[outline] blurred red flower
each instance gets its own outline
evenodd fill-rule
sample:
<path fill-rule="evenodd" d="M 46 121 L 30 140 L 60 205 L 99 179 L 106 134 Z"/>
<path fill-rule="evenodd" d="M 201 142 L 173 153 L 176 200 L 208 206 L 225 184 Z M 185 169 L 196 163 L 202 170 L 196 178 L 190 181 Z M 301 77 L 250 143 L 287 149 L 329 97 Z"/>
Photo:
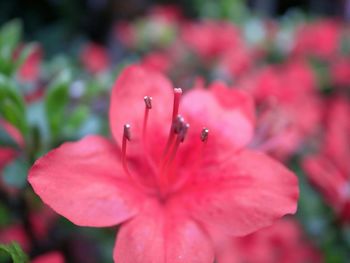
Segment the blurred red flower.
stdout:
<path fill-rule="evenodd" d="M 11 147 L 7 147 L 1 146 L 0 149 L 0 171 L 8 164 L 13 160 L 14 160 L 19 153 L 15 148 Z M 9 123 L 5 121 L 0 119 L 0 126 L 19 146 L 23 146 L 24 144 L 24 140 L 22 136 L 18 130 L 12 125 Z"/>
<path fill-rule="evenodd" d="M 327 107 L 327 114 L 325 126 L 325 134 L 324 143 L 318 153 L 306 157 L 303 162 L 304 168 L 312 183 L 319 189 L 328 202 L 341 217 L 343 219 L 349 221 L 350 219 L 350 167 L 349 163 L 350 153 L 350 106 L 349 102 L 342 98 L 338 98 L 330 103 L 329 107 Z"/>
<path fill-rule="evenodd" d="M 40 45 L 34 45 L 31 51 L 28 56 L 19 68 L 17 72 L 18 77 L 21 82 L 28 82 L 32 83 L 38 81 L 40 76 L 41 66 L 42 61 L 43 57 L 43 50 Z M 14 57 L 18 57 L 19 53 L 23 50 L 24 46 L 20 46 L 16 51 Z"/>
<path fill-rule="evenodd" d="M 170 69 L 171 65 L 171 58 L 168 53 L 169 52 L 153 51 L 155 52 L 150 52 L 146 55 L 143 58 L 141 63 L 143 67 L 165 73 Z"/>
<path fill-rule="evenodd" d="M 339 48 L 340 39 L 341 35 L 341 28 L 337 22 L 333 20 L 321 20 L 316 22 L 308 24 L 304 24 L 297 30 L 295 38 L 295 42 L 293 52 L 298 55 L 306 56 L 312 55 L 324 59 L 332 59 L 336 55 Z"/>
<path fill-rule="evenodd" d="M 316 86 L 315 78 L 309 66 L 303 62 L 299 61 L 292 61 L 280 66 L 272 66 L 264 68 L 256 73 L 254 77 L 248 77 L 248 80 L 239 85 L 246 89 L 255 97 L 258 109 L 257 128 L 257 132 L 252 145 L 271 154 L 280 159 L 285 159 L 296 153 L 308 137 L 314 134 L 318 127 L 321 117 L 321 101 L 316 92 L 315 86 Z"/>
<path fill-rule="evenodd" d="M 52 251 L 54 252 L 50 252 L 35 258 L 36 259 L 32 260 L 32 263 L 64 263 L 65 261 L 61 253 L 56 251 Z"/>
<path fill-rule="evenodd" d="M 119 262 L 214 262 L 213 242 L 217 237 L 245 235 L 271 224 L 283 215 L 296 212 L 298 193 L 297 177 L 283 166 L 263 153 L 245 149 L 253 134 L 253 119 L 247 96 L 240 104 L 243 95 L 220 85 L 207 90 L 197 89 L 188 92 L 180 102 L 181 89 L 173 89 L 169 81 L 160 74 L 137 66 L 131 66 L 122 72 L 113 89 L 110 110 L 110 125 L 116 145 L 101 136 L 89 136 L 77 142 L 66 143 L 36 161 L 29 174 L 29 181 L 37 194 L 56 211 L 78 225 L 100 227 L 121 224 L 114 252 L 114 261 Z M 173 104 L 173 110 L 168 106 Z"/>
<path fill-rule="evenodd" d="M 345 87 L 349 88 L 350 86 L 350 58 L 348 57 L 344 57 L 333 60 L 331 64 L 330 71 L 332 83 L 337 87 Z"/>
<path fill-rule="evenodd" d="M 17 242 L 21 247 L 24 251 L 29 252 L 31 248 L 31 244 L 30 241 L 23 228 L 20 224 L 16 224 L 16 225 L 7 226 L 5 227 L 1 227 L 0 232 L 0 243 L 6 244 L 10 244 L 12 242 Z"/>
<path fill-rule="evenodd" d="M 285 219 L 277 222 L 271 226 L 244 237 L 231 239 L 219 250 L 218 263 L 291 263 L 306 263 L 304 262 L 315 263 L 322 262 L 320 252 L 316 250 L 303 234 L 301 228 L 297 222 L 289 219 Z"/>
<path fill-rule="evenodd" d="M 93 74 L 97 74 L 102 72 L 106 70 L 109 66 L 110 65 L 110 61 L 108 56 L 107 51 L 103 46 L 93 43 L 88 43 L 83 49 L 80 55 L 81 61 L 83 65 L 89 73 Z"/>
<path fill-rule="evenodd" d="M 206 21 L 201 23 L 184 23 L 182 29 L 181 36 L 186 45 L 188 45 L 199 56 L 204 59 L 210 59 L 223 54 L 230 50 L 236 49 L 241 43 L 241 38 L 239 29 L 229 23 L 223 22 Z"/>

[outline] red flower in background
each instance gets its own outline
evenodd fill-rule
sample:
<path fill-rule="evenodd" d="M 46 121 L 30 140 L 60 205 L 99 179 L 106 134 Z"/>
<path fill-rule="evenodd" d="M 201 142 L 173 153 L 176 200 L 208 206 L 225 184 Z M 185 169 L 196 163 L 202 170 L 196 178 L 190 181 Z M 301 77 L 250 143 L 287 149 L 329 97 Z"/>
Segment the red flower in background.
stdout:
<path fill-rule="evenodd" d="M 114 252 L 114 261 L 119 262 L 214 262 L 214 243 L 217 237 L 245 235 L 270 224 L 283 215 L 295 212 L 298 190 L 296 177 L 282 165 L 260 152 L 244 149 L 253 134 L 253 111 L 248 96 L 217 83 L 209 90 L 197 89 L 187 92 L 180 102 L 181 90 L 172 88 L 168 80 L 158 73 L 136 66 L 131 66 L 122 73 L 113 88 L 110 109 L 110 125 L 116 144 L 99 136 L 89 136 L 77 142 L 66 143 L 39 159 L 30 170 L 29 181 L 42 200 L 56 211 L 78 225 L 100 227 L 121 224 Z"/>
<path fill-rule="evenodd" d="M 36 259 L 32 260 L 32 263 L 64 263 L 65 261 L 61 253 L 60 252 L 52 251 L 54 252 L 50 252 L 35 258 Z"/>
<path fill-rule="evenodd" d="M 233 79 L 235 80 L 248 72 L 248 70 L 252 67 L 253 63 L 253 55 L 251 51 L 243 45 L 239 46 L 241 47 L 236 47 L 228 51 L 219 59 L 218 66 L 219 71 L 223 72 L 229 79 Z"/>
<path fill-rule="evenodd" d="M 349 88 L 350 86 L 350 58 L 344 57 L 333 60 L 331 66 L 330 71 L 332 83 L 337 87 L 345 87 Z"/>
<path fill-rule="evenodd" d="M 306 138 L 314 134 L 318 127 L 321 116 L 321 103 L 315 88 L 315 78 L 310 68 L 304 62 L 298 61 L 293 61 L 285 65 L 265 68 L 257 72 L 254 77 L 249 77 L 239 85 L 246 89 L 253 95 L 256 100 L 259 112 L 257 120 L 257 132 L 253 142 L 252 146 L 268 152 L 280 159 L 285 159 L 296 153 L 302 145 Z"/>
<path fill-rule="evenodd" d="M 8 164 L 13 160 L 14 160 L 19 153 L 17 152 L 19 151 L 12 147 L 2 147 L 4 146 L 0 147 L 0 171 Z M 5 130 L 19 146 L 23 146 L 24 145 L 24 141 L 22 136 L 18 130 L 13 126 L 7 122 L 3 120 L 0 119 L 0 124 L 1 128 Z"/>
<path fill-rule="evenodd" d="M 153 70 L 165 73 L 170 69 L 172 60 L 168 53 L 169 52 L 154 51 L 156 52 L 150 52 L 146 55 L 143 58 L 141 64 L 142 66 L 151 70 Z"/>
<path fill-rule="evenodd" d="M 328 202 L 338 214 L 340 214 L 341 218 L 347 221 L 350 221 L 350 167 L 349 163 L 350 153 L 350 107 L 349 102 L 343 99 L 339 99 L 332 101 L 329 107 L 327 107 L 327 116 L 325 126 L 325 133 L 324 144 L 321 146 L 320 153 L 306 157 L 303 162 L 304 168 L 311 181 L 321 192 Z"/>
<path fill-rule="evenodd" d="M 336 21 L 328 20 L 321 20 L 311 24 L 306 24 L 302 25 L 296 33 L 295 43 L 294 46 L 293 53 L 299 55 L 306 56 L 312 55 L 324 59 L 332 59 L 336 55 L 339 48 L 340 39 L 341 35 L 341 29 L 339 25 Z"/>
<path fill-rule="evenodd" d="M 107 51 L 103 46 L 93 43 L 89 43 L 84 47 L 82 52 L 80 55 L 81 61 L 83 65 L 89 73 L 96 74 L 100 73 L 106 70 L 110 65 L 110 61 L 108 56 Z"/>
<path fill-rule="evenodd" d="M 299 225 L 296 221 L 284 219 L 277 222 L 271 226 L 244 237 L 238 238 L 234 238 L 228 241 L 220 250 L 217 262 L 220 263 L 282 263 L 313 263 L 321 262 L 321 255 L 305 238 Z"/>
<path fill-rule="evenodd" d="M 13 225 L 5 227 L 1 227 L 0 230 L 0 243 L 5 244 L 9 244 L 12 242 L 17 242 L 21 247 L 24 251 L 29 252 L 31 248 L 31 243 L 22 226 L 18 224 L 14 225 Z"/>
<path fill-rule="evenodd" d="M 240 33 L 238 28 L 229 23 L 223 22 L 219 22 L 207 21 L 200 23 L 187 23 L 183 25 L 182 29 L 181 36 L 186 45 L 187 45 L 203 59 L 210 59 L 214 57 L 222 55 L 228 51 L 236 48 L 240 46 L 241 42 L 241 38 Z"/>
<path fill-rule="evenodd" d="M 21 82 L 30 82 L 32 83 L 38 81 L 40 76 L 42 59 L 43 59 L 43 49 L 38 45 L 34 45 L 32 49 L 28 56 L 19 68 L 17 72 L 18 77 Z M 15 57 L 18 57 L 19 53 L 23 50 L 24 46 L 22 46 L 17 49 L 15 53 Z"/>

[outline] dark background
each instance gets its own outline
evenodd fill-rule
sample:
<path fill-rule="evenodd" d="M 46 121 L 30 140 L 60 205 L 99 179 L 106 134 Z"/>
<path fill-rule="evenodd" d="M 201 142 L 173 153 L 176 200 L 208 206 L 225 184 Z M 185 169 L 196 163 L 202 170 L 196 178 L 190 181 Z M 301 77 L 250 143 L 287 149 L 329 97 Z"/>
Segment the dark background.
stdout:
<path fill-rule="evenodd" d="M 182 9 L 186 17 L 195 18 L 199 16 L 195 6 L 202 2 L 198 0 L 89 0 L 3 0 L 0 3 L 0 25 L 13 18 L 21 18 L 24 23 L 25 37 L 28 40 L 37 40 L 41 41 L 46 38 L 53 39 L 52 41 L 68 41 L 72 36 L 83 35 L 91 40 L 99 42 L 105 42 L 107 34 L 111 27 L 113 21 L 123 19 L 131 19 L 146 13 L 148 9 L 156 4 L 175 4 Z M 298 8 L 308 14 L 345 17 L 345 8 L 344 8 L 346 0 L 310 0 L 306 1 L 300 0 L 251 0 L 245 1 L 250 10 L 261 15 L 273 17 L 277 17 L 284 14 L 292 8 Z"/>

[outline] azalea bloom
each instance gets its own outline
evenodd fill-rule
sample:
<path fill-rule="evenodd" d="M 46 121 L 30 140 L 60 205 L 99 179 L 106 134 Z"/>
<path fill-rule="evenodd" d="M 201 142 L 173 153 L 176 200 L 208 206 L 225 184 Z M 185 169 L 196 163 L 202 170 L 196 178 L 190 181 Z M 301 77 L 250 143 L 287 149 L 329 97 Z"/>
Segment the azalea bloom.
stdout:
<path fill-rule="evenodd" d="M 143 58 L 141 63 L 143 67 L 149 68 L 149 69 L 158 71 L 166 73 L 170 68 L 172 63 L 172 59 L 167 52 L 156 51 L 154 52 L 150 52 L 146 55 Z"/>
<path fill-rule="evenodd" d="M 297 222 L 290 219 L 283 219 L 285 220 L 280 220 L 271 226 L 244 237 L 236 238 L 232 238 L 223 245 L 220 250 L 217 262 L 220 263 L 282 263 L 316 263 L 321 262 L 321 255 L 305 237 L 300 226 Z"/>
<path fill-rule="evenodd" d="M 228 51 L 234 49 L 238 47 L 242 44 L 242 40 L 240 34 L 239 29 L 229 23 L 224 22 L 206 21 L 201 23 L 187 23 L 183 25 L 182 29 L 181 36 L 185 44 L 189 46 L 196 54 L 205 60 L 214 58 L 214 57 L 222 55 Z"/>
<path fill-rule="evenodd" d="M 219 59 L 218 66 L 218 70 L 222 72 L 226 77 L 230 77 L 227 79 L 231 79 L 235 80 L 245 74 L 250 70 L 253 65 L 253 55 L 251 51 L 246 47 L 243 45 L 240 46 L 233 49 L 231 49 L 227 52 Z"/>
<path fill-rule="evenodd" d="M 2 147 L 4 146 L 0 147 L 0 171 L 8 164 L 13 160 L 16 158 L 19 153 L 15 148 L 11 147 Z M 1 128 L 5 130 L 8 134 L 19 146 L 23 146 L 24 145 L 24 141 L 22 136 L 18 130 L 12 125 L 4 120 L 0 119 L 0 124 Z"/>
<path fill-rule="evenodd" d="M 32 83 L 38 81 L 40 76 L 42 59 L 43 59 L 43 49 L 38 45 L 34 45 L 32 49 L 28 56 L 19 68 L 17 72 L 18 77 L 21 82 L 30 82 Z M 19 52 L 23 50 L 24 46 L 21 46 L 16 52 L 15 57 L 18 56 Z"/>
<path fill-rule="evenodd" d="M 298 193 L 297 179 L 289 170 L 263 153 L 245 149 L 253 134 L 252 102 L 246 96 L 242 105 L 239 100 L 243 95 L 220 84 L 208 90 L 196 89 L 182 95 L 181 89 L 173 89 L 171 83 L 161 74 L 133 65 L 123 71 L 113 87 L 109 116 L 112 134 L 116 143 L 99 136 L 88 136 L 77 142 L 66 143 L 36 161 L 29 174 L 29 181 L 35 191 L 45 203 L 77 225 L 99 227 L 121 224 L 114 251 L 114 261 L 135 263 L 142 262 L 184 262 L 213 263 L 216 240 L 226 236 L 236 236 L 245 235 L 271 224 L 283 215 L 296 212 Z"/>
<path fill-rule="evenodd" d="M 44 254 L 38 257 L 37 257 L 30 262 L 34 263 L 64 263 L 65 261 L 61 253 L 56 251 L 55 251 Z"/>
<path fill-rule="evenodd" d="M 82 52 L 80 55 L 81 61 L 86 70 L 93 74 L 95 74 L 100 73 L 104 71 L 109 67 L 110 63 L 108 55 L 106 50 L 103 46 L 93 43 L 89 43 L 84 47 Z"/>
<path fill-rule="evenodd" d="M 333 84 L 337 87 L 345 87 L 349 88 L 350 86 L 350 61 L 348 57 L 344 57 L 336 59 L 332 62 L 330 69 L 331 79 Z"/>
<path fill-rule="evenodd" d="M 31 248 L 31 244 L 30 241 L 23 228 L 20 224 L 10 225 L 12 226 L 1 227 L 0 230 L 0 243 L 5 244 L 9 244 L 13 242 L 17 242 L 21 247 L 24 251 L 29 252 Z"/>
<path fill-rule="evenodd" d="M 299 150 L 305 140 L 315 133 L 320 122 L 321 114 L 321 103 L 315 88 L 316 85 L 315 78 L 310 68 L 303 62 L 297 60 L 281 66 L 267 67 L 262 69 L 253 75 L 242 81 L 239 85 L 250 92 L 254 97 L 258 105 L 257 131 L 252 146 L 259 149 L 267 152 L 278 158 L 283 160 L 288 158 Z"/>
<path fill-rule="evenodd" d="M 303 164 L 305 170 L 311 181 L 321 192 L 326 200 L 340 216 L 343 220 L 348 221 L 350 220 L 350 167 L 349 163 L 350 153 L 350 106 L 349 102 L 344 99 L 335 99 L 327 109 L 327 114 L 325 126 L 325 137 L 319 153 L 308 156 L 304 159 Z"/>
<path fill-rule="evenodd" d="M 295 41 L 293 49 L 293 53 L 299 55 L 312 55 L 324 59 L 330 59 L 338 52 L 341 35 L 341 29 L 338 23 L 334 21 L 330 20 L 321 20 L 310 24 L 305 24 L 300 27 L 296 32 Z"/>

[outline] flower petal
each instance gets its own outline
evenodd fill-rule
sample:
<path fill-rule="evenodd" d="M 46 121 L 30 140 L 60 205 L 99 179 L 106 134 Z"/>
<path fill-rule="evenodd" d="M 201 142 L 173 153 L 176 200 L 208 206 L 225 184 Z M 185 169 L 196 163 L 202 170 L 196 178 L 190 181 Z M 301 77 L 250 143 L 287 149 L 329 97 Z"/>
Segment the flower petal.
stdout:
<path fill-rule="evenodd" d="M 136 214 L 141 198 L 124 174 L 120 160 L 118 149 L 106 139 L 98 136 L 89 136 L 77 142 L 66 143 L 36 161 L 34 165 L 30 170 L 28 179 L 34 190 L 42 199 L 46 203 L 58 213 L 64 216 L 77 225 L 88 226 L 108 226 L 117 224 L 126 220 Z"/>
<path fill-rule="evenodd" d="M 61 253 L 57 251 L 52 251 L 54 252 L 50 252 L 38 257 L 36 257 L 33 261 L 32 259 L 32 263 L 64 263 L 65 261 Z"/>
<path fill-rule="evenodd" d="M 112 133 L 116 141 L 121 145 L 123 130 L 123 125 L 127 123 L 131 125 L 133 142 L 139 142 L 142 136 L 143 122 L 145 110 L 144 96 L 152 96 L 152 109 L 150 110 L 147 128 L 148 134 L 151 134 L 154 130 L 158 136 L 148 136 L 151 138 L 156 137 L 159 145 L 159 138 L 167 137 L 171 123 L 172 102 L 173 98 L 172 91 L 172 84 L 162 75 L 154 71 L 136 65 L 132 65 L 125 69 L 118 78 L 113 88 L 109 116 Z"/>
<path fill-rule="evenodd" d="M 210 136 L 216 137 L 226 144 L 227 143 L 238 149 L 246 145 L 252 138 L 254 130 L 254 125 L 251 117 L 247 117 L 245 108 L 235 105 L 231 107 L 227 107 L 217 95 L 210 91 L 201 89 L 189 91 L 184 97 L 181 104 L 180 111 L 191 125 L 190 131 L 199 134 L 201 130 L 204 126 L 210 130 Z M 236 96 L 234 93 L 232 96 Z"/>
<path fill-rule="evenodd" d="M 276 161 L 262 153 L 251 151 L 241 151 L 225 162 L 208 164 L 203 164 L 203 168 L 184 192 L 183 196 L 179 196 L 194 218 L 204 224 L 208 230 L 236 236 L 245 235 L 273 223 L 273 221 L 287 214 L 296 212 L 298 193 L 298 185 L 296 176 Z"/>
<path fill-rule="evenodd" d="M 146 213 L 141 214 L 126 224 L 121 227 L 117 240 L 114 252 L 114 261 L 126 263 L 177 263 L 188 262 L 195 263 L 212 263 L 214 259 L 213 251 L 211 243 L 209 239 L 196 223 L 182 215 L 175 214 L 169 211 L 165 211 L 159 208 L 149 208 Z"/>

